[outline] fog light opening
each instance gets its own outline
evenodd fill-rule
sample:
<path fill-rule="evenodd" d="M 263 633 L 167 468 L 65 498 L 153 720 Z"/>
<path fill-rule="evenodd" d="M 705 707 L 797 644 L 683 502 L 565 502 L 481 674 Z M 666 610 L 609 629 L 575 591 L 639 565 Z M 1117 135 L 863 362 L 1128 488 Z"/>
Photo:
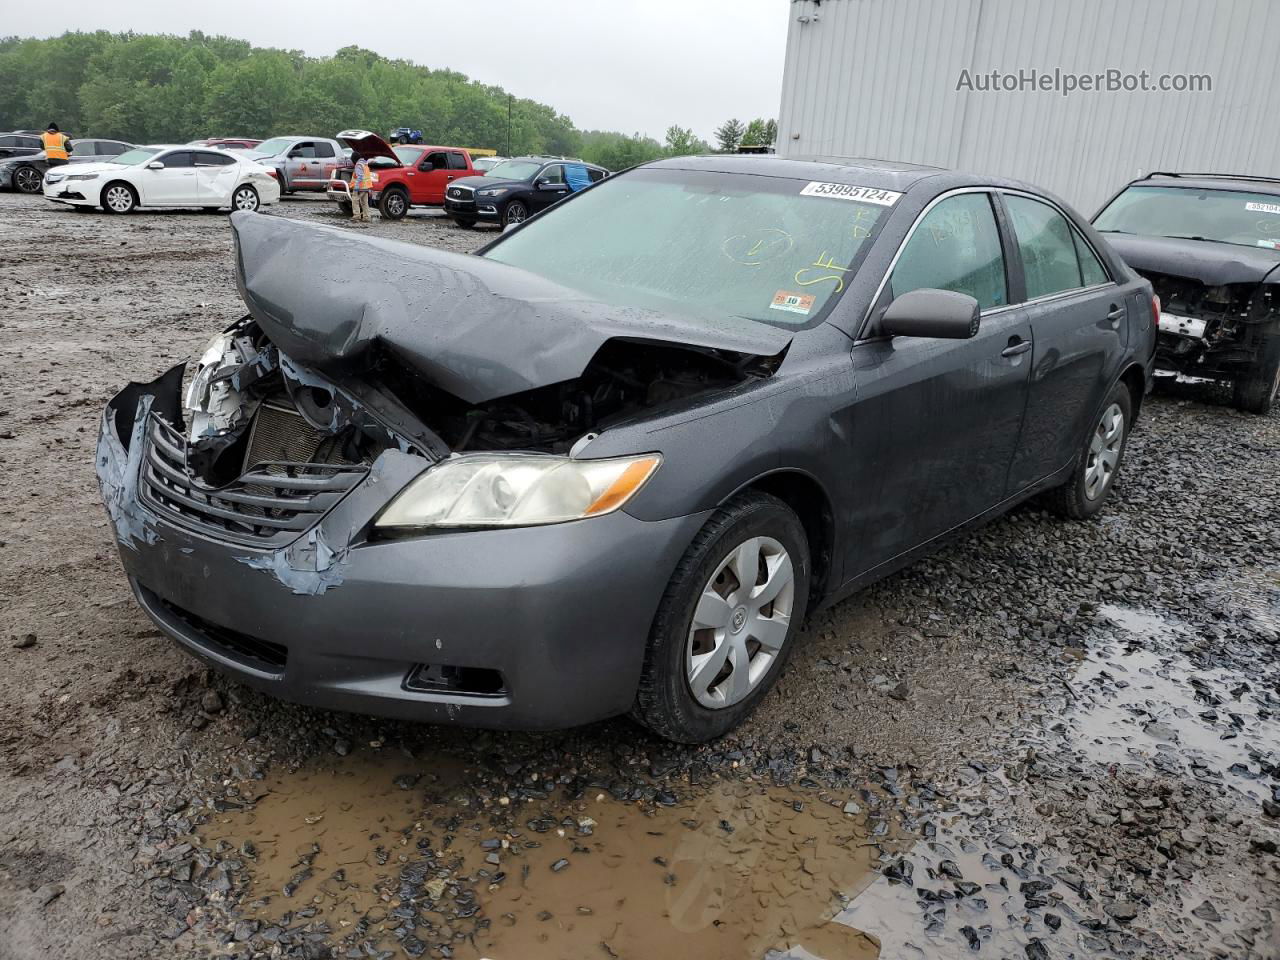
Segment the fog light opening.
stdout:
<path fill-rule="evenodd" d="M 405 688 L 412 691 L 435 693 L 445 693 L 481 697 L 504 697 L 507 693 L 501 673 L 494 669 L 438 664 L 418 664 L 411 669 L 405 682 Z"/>

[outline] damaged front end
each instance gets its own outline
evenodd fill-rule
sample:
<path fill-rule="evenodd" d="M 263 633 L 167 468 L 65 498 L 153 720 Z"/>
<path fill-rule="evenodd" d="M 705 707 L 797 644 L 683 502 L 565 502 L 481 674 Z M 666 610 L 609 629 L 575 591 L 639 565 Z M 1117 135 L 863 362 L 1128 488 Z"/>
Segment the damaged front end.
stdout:
<path fill-rule="evenodd" d="M 1270 339 L 1280 336 L 1280 286 L 1268 283 L 1245 282 L 1211 285 L 1192 278 L 1144 270 L 1162 304 L 1156 360 L 1158 367 L 1185 375 L 1210 379 L 1233 380 L 1245 374 L 1261 361 Z"/>

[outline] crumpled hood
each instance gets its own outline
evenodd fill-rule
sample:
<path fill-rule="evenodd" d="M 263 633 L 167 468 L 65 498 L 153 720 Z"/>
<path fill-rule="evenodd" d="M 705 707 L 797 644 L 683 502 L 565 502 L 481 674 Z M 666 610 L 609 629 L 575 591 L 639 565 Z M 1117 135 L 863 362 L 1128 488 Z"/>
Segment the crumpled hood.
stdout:
<path fill-rule="evenodd" d="M 1130 267 L 1142 273 L 1153 272 L 1191 278 L 1211 287 L 1231 284 L 1260 282 L 1280 264 L 1280 251 L 1260 247 L 1254 248 L 1233 244 L 1189 240 L 1185 239 L 1110 233 L 1103 233 L 1104 238 Z"/>
<path fill-rule="evenodd" d="M 638 339 L 768 356 L 779 354 L 792 339 L 789 331 L 739 318 L 716 322 L 606 304 L 518 268 L 481 258 L 391 240 L 359 236 L 340 228 L 310 225 L 272 216 L 238 212 L 230 217 L 236 242 L 237 283 L 241 295 L 262 330 L 291 360 L 335 378 L 367 368 L 382 347 L 432 383 L 467 402 L 480 403 L 578 377 L 605 341 L 616 338 Z"/>

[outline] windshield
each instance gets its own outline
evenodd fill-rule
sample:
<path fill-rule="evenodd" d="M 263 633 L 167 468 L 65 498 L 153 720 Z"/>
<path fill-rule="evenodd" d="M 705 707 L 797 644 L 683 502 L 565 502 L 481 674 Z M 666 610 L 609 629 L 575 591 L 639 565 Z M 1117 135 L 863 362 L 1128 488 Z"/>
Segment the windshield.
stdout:
<path fill-rule="evenodd" d="M 534 161 L 510 160 L 496 165 L 487 174 L 497 179 L 524 180 L 529 179 L 542 167 L 542 163 Z"/>
<path fill-rule="evenodd" d="M 1160 186 L 1133 186 L 1124 191 L 1096 218 L 1094 225 L 1098 231 L 1155 236 L 1193 238 L 1242 245 L 1280 249 L 1280 197 L 1242 191 Z"/>
<path fill-rule="evenodd" d="M 274 156 L 283 152 L 295 142 L 294 138 L 282 137 L 267 140 L 257 145 L 254 149 L 259 154 L 270 156 Z"/>
<path fill-rule="evenodd" d="M 153 148 L 143 147 L 129 150 L 114 158 L 110 162 L 122 165 L 134 165 L 149 159 L 159 152 L 159 148 Z"/>
<path fill-rule="evenodd" d="M 421 156 L 424 151 L 420 148 L 404 146 L 393 147 L 393 152 L 402 164 L 409 166 L 414 165 Z"/>
<path fill-rule="evenodd" d="M 719 318 L 740 317 L 790 328 L 815 323 L 855 274 L 861 256 L 890 207 L 834 195 L 801 195 L 827 185 L 774 177 L 643 168 L 607 181 L 502 239 L 484 256 L 530 270 L 608 303 Z"/>

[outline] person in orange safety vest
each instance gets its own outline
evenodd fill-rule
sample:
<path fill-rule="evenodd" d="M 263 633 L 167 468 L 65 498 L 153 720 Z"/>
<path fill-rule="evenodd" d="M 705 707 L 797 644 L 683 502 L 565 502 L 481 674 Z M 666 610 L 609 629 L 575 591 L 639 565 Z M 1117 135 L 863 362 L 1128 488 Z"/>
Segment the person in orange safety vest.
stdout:
<path fill-rule="evenodd" d="M 356 160 L 349 183 L 352 209 L 352 221 L 366 223 L 370 222 L 369 209 L 369 195 L 375 181 L 375 176 L 369 166 L 367 159 L 361 157 Z"/>
<path fill-rule="evenodd" d="M 66 135 L 61 133 L 56 123 L 49 123 L 45 133 L 41 135 L 42 144 L 49 167 L 59 166 L 67 163 L 72 149 L 70 142 Z"/>

